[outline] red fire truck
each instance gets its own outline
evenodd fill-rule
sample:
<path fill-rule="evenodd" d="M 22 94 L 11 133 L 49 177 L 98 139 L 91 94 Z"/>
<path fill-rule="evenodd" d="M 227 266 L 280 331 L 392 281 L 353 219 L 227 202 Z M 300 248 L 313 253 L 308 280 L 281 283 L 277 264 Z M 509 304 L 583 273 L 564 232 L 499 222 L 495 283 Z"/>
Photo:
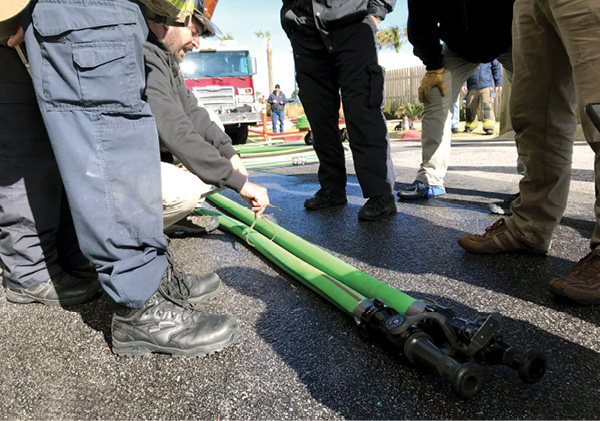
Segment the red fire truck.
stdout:
<path fill-rule="evenodd" d="M 202 41 L 200 49 L 187 53 L 180 67 L 186 81 L 186 85 L 194 94 L 198 100 L 199 105 L 211 110 L 218 114 L 234 144 L 241 144 L 246 142 L 248 135 L 248 127 L 254 125 L 262 120 L 260 103 L 256 99 L 256 93 L 254 88 L 253 77 L 256 73 L 256 60 L 250 56 L 248 49 L 237 45 L 236 41 L 218 41 L 212 42 Z"/>

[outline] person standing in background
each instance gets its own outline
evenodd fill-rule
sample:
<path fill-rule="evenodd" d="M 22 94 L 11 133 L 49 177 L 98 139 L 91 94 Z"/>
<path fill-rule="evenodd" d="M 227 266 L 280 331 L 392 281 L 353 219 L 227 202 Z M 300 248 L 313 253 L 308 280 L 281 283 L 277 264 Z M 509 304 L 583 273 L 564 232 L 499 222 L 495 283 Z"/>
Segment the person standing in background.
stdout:
<path fill-rule="evenodd" d="M 494 98 L 501 93 L 502 87 L 502 67 L 498 60 L 495 60 L 490 63 L 483 63 L 478 68 L 467 80 L 467 95 L 465 132 L 471 132 L 477 127 L 478 115 L 482 113 L 483 119 L 483 129 L 486 135 L 490 135 L 494 134 L 495 126 L 494 103 Z"/>
<path fill-rule="evenodd" d="M 280 85 L 276 84 L 273 92 L 269 95 L 268 100 L 271 107 L 272 117 L 273 133 L 277 133 L 277 120 L 279 120 L 280 133 L 284 133 L 284 110 L 286 102 L 287 102 L 285 94 L 280 90 Z"/>
<path fill-rule="evenodd" d="M 373 221 L 385 219 L 395 214 L 397 210 L 393 190 L 395 179 L 393 163 L 391 159 L 389 135 L 382 109 L 384 97 L 384 72 L 377 60 L 376 34 L 379 23 L 395 6 L 395 0 L 353 0 L 333 2 L 335 8 L 320 0 L 284 0 L 281 15 L 282 26 L 291 41 L 294 55 L 299 94 L 314 135 L 314 148 L 320 162 L 318 173 L 320 188 L 312 198 L 306 200 L 304 205 L 307 210 L 319 210 L 347 203 L 346 188 L 347 176 L 343 146 L 339 126 L 340 92 L 357 177 L 364 197 L 368 199 L 358 213 L 358 219 Z"/>

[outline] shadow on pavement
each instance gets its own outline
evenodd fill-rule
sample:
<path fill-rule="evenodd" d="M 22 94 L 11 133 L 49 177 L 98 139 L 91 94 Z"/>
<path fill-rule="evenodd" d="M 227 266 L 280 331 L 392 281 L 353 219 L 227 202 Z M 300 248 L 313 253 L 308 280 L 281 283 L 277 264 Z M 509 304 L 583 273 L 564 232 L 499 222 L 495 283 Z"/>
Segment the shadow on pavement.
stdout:
<path fill-rule="evenodd" d="M 593 378 L 581 375 L 583 371 L 599 369 L 600 361 L 595 352 L 539 329 L 530 323 L 508 317 L 504 318 L 503 333 L 507 342 L 520 349 L 542 348 L 549 359 L 548 374 L 539 384 L 523 385 L 514 371 L 506 367 L 481 365 L 486 372 L 486 383 L 480 396 L 468 401 L 461 400 L 454 395 L 448 382 L 432 370 L 413 366 L 405 360 L 395 351 L 364 337 L 358 330 L 350 316 L 345 315 L 328 302 L 286 275 L 279 279 L 247 267 L 227 267 L 219 271 L 220 276 L 239 293 L 263 302 L 265 306 L 253 327 L 257 333 L 297 375 L 314 399 L 348 419 L 421 419 L 423 410 L 431 419 L 485 419 L 491 417 L 501 419 L 549 419 L 594 418 L 600 409 L 600 402 L 587 393 L 582 395 L 579 390 L 585 390 L 600 399 L 600 393 Z M 454 309 L 459 315 L 476 313 L 473 309 L 444 298 L 444 303 Z M 264 284 L 248 283 L 252 279 L 261 279 Z M 276 284 L 277 298 L 273 299 L 272 290 Z"/>

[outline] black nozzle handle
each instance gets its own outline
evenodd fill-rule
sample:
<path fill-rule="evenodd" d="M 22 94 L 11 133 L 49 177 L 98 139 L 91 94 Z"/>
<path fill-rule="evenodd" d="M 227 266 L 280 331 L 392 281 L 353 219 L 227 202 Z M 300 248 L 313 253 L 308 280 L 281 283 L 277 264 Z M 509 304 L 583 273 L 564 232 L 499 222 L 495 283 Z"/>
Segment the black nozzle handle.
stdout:
<path fill-rule="evenodd" d="M 504 361 L 506 365 L 516 370 L 521 380 L 525 383 L 532 384 L 540 381 L 546 372 L 547 362 L 545 355 L 541 352 L 536 350 L 531 350 L 523 353 L 511 348 L 505 354 Z"/>
<path fill-rule="evenodd" d="M 541 351 L 535 350 L 530 350 L 526 352 L 522 352 L 498 338 L 481 352 L 482 361 L 491 364 L 503 364 L 517 371 L 520 378 L 524 383 L 532 384 L 540 381 L 546 372 L 547 366 L 547 361 L 545 356 Z"/>
<path fill-rule="evenodd" d="M 436 369 L 443 377 L 450 381 L 456 394 L 461 398 L 468 399 L 473 397 L 480 393 L 483 383 L 483 372 L 480 367 L 472 363 L 461 364 L 449 356 L 444 353 L 431 342 L 431 338 L 425 333 L 421 331 L 414 331 L 406 340 L 404 347 L 404 354 L 411 362 L 416 364 L 420 363 Z"/>

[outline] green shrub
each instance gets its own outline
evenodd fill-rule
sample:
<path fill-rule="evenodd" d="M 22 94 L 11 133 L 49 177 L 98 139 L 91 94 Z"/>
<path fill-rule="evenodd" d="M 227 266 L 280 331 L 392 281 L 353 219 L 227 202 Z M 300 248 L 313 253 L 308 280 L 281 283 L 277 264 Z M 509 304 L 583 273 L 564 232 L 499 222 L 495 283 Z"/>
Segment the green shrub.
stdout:
<path fill-rule="evenodd" d="M 389 105 L 387 105 L 383 107 L 382 111 L 386 119 L 390 120 L 391 119 L 395 119 L 398 111 L 400 108 L 399 104 L 395 103 L 397 102 L 393 102 Z"/>
<path fill-rule="evenodd" d="M 398 108 L 395 113 L 395 118 L 401 118 L 405 113 L 409 119 L 413 120 L 418 119 L 421 117 L 423 110 L 423 104 L 421 103 L 413 104 L 407 103 Z"/>

